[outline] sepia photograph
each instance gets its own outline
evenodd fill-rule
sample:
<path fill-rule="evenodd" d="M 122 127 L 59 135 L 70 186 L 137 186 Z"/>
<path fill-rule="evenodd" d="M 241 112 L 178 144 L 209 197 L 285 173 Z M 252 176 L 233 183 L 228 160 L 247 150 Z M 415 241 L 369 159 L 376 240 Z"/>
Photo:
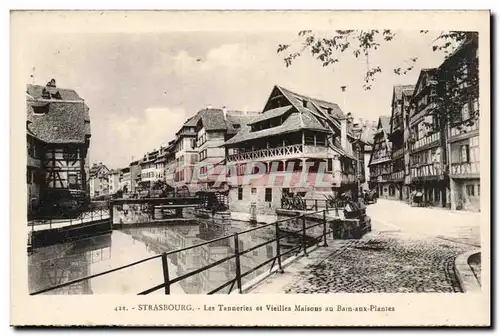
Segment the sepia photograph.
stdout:
<path fill-rule="evenodd" d="M 385 26 L 381 11 L 370 30 L 365 27 L 361 13 L 350 28 L 346 23 L 358 13 L 218 12 L 200 12 L 11 11 L 12 53 L 17 52 L 11 74 L 19 107 L 10 111 L 22 120 L 11 126 L 21 135 L 11 166 L 25 179 L 16 185 L 18 199 L 12 239 L 23 243 L 13 253 L 23 269 L 15 278 L 24 298 L 69 304 L 65 297 L 91 299 L 105 295 L 134 296 L 134 304 L 115 304 L 111 312 L 152 311 L 251 312 L 251 302 L 274 295 L 308 294 L 297 299 L 262 303 L 266 314 L 313 312 L 391 314 L 399 307 L 373 298 L 363 303 L 349 304 L 350 294 L 407 294 L 407 300 L 430 293 L 454 300 L 476 295 L 479 321 L 489 321 L 489 268 L 490 164 L 489 149 L 489 12 L 474 12 L 464 29 L 451 20 L 425 26 L 406 12 L 409 25 L 391 24 L 389 12 Z M 243 300 L 196 305 L 197 299 L 208 295 L 211 300 L 244 295 Z M 234 27 L 239 15 L 260 28 Z M 139 22 L 160 23 L 151 30 L 141 28 Z M 285 24 L 261 26 L 275 19 Z M 338 26 L 333 17 L 346 17 Z M 326 25 L 312 23 L 323 17 Z M 343 301 L 335 299 L 340 293 L 346 295 Z M 300 24 L 291 24 L 295 14 Z"/>

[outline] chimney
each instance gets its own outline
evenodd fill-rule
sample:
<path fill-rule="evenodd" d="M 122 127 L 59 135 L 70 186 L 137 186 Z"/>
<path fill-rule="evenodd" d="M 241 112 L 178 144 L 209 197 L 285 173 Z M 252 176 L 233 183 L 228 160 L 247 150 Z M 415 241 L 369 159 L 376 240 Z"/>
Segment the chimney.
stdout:
<path fill-rule="evenodd" d="M 209 104 L 206 109 L 212 109 L 212 105 Z"/>
<path fill-rule="evenodd" d="M 223 115 L 225 120 L 226 118 L 227 120 L 227 110 L 226 106 L 223 106 L 222 109 Z"/>

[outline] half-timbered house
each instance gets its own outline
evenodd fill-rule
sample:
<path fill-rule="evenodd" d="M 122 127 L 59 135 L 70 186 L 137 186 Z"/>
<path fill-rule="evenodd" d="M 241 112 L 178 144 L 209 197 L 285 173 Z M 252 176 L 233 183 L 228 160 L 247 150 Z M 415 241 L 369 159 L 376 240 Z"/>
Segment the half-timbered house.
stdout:
<path fill-rule="evenodd" d="M 87 154 L 90 142 L 90 126 L 89 109 L 85 102 L 74 90 L 58 88 L 53 78 L 47 85 L 27 85 L 27 122 L 28 144 L 28 157 L 33 154 L 32 158 L 36 158 L 37 184 L 39 200 L 44 201 L 46 191 L 53 189 L 71 189 L 88 192 L 88 183 L 87 179 L 88 165 Z M 38 201 L 30 200 L 30 202 L 38 203 Z M 29 174 L 34 170 L 28 169 Z M 34 152 L 29 148 L 35 148 Z M 30 159 L 31 164 L 35 163 Z"/>
<path fill-rule="evenodd" d="M 478 55 L 477 56 L 478 42 L 477 34 L 471 33 L 469 37 L 459 46 L 455 52 L 443 62 L 439 68 L 439 80 L 445 83 L 443 96 L 445 97 L 443 104 L 448 116 L 447 143 L 449 168 L 451 208 L 455 210 L 461 209 L 475 211 L 480 211 L 480 185 L 479 104 Z"/>
<path fill-rule="evenodd" d="M 392 145 L 391 155 L 392 163 L 392 169 L 390 179 L 396 187 L 396 196 L 401 200 L 409 198 L 409 188 L 405 184 L 405 172 L 407 169 L 405 160 L 408 156 L 406 155 L 408 151 L 405 147 L 406 146 L 405 137 L 405 130 L 407 127 L 409 112 L 410 99 L 415 87 L 412 85 L 396 85 L 393 89 L 392 101 L 391 104 L 392 108 L 389 138 Z"/>
<path fill-rule="evenodd" d="M 447 193 L 448 179 L 446 170 L 447 166 L 445 125 L 446 120 L 440 111 L 438 99 L 438 86 L 437 69 L 422 69 L 416 84 L 415 89 L 410 102 L 410 135 L 409 139 L 410 163 L 410 172 L 412 189 L 423 193 L 423 201 L 430 205 L 446 207 L 447 203 Z"/>
<path fill-rule="evenodd" d="M 396 190 L 396 186 L 392 183 L 391 178 L 392 167 L 391 154 L 392 145 L 389 138 L 390 128 L 390 116 L 380 116 L 378 122 L 377 129 L 374 136 L 374 142 L 370 160 L 368 165 L 370 170 L 370 184 L 377 192 L 380 197 L 392 199 L 397 199 Z"/>
<path fill-rule="evenodd" d="M 343 191 L 354 195 L 357 191 L 356 178 L 356 159 L 352 145 L 356 140 L 351 132 L 352 120 L 342 112 L 337 104 L 295 93 L 279 86 L 275 86 L 261 114 L 254 118 L 233 137 L 224 143 L 228 151 L 227 160 L 229 175 L 237 175 L 227 180 L 231 185 L 229 193 L 231 215 L 236 218 L 238 213 L 247 216 L 252 205 L 258 221 L 269 221 L 276 217 L 276 209 L 281 207 L 282 194 L 292 194 L 323 199 L 325 195 L 335 196 Z"/>

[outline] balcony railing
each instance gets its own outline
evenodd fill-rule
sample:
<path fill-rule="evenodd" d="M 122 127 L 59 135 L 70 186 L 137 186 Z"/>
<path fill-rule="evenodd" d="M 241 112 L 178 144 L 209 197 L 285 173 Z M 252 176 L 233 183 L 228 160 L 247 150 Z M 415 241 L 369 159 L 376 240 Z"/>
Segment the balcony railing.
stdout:
<path fill-rule="evenodd" d="M 264 149 L 257 150 L 234 154 L 228 156 L 227 159 L 228 162 L 251 160 L 259 159 L 272 158 L 280 156 L 286 156 L 290 155 L 303 154 L 304 150 L 302 144 L 295 144 L 297 145 L 292 145 L 280 147 Z"/>
<path fill-rule="evenodd" d="M 404 170 L 402 170 L 400 171 L 391 173 L 391 180 L 403 180 L 404 178 Z"/>
<path fill-rule="evenodd" d="M 450 175 L 462 175 L 479 174 L 480 172 L 480 163 L 478 162 L 468 162 L 466 163 L 452 163 L 450 167 Z"/>
<path fill-rule="evenodd" d="M 413 178 L 419 178 L 437 176 L 438 176 L 444 173 L 443 168 L 441 164 L 437 164 L 431 163 L 433 164 L 428 164 L 413 168 L 411 168 L 410 174 L 412 179 Z"/>
<path fill-rule="evenodd" d="M 438 144 L 441 138 L 440 132 L 437 132 L 430 135 L 424 137 L 418 140 L 410 145 L 410 150 L 416 150 L 422 147 L 430 145 L 434 143 Z"/>
<path fill-rule="evenodd" d="M 376 157 L 375 156 L 371 162 L 372 165 L 375 164 L 386 161 L 390 161 L 391 159 L 391 153 L 388 153 L 382 156 Z"/>
<path fill-rule="evenodd" d="M 401 157 L 404 153 L 404 148 L 401 148 L 392 152 L 392 158 L 396 158 Z"/>

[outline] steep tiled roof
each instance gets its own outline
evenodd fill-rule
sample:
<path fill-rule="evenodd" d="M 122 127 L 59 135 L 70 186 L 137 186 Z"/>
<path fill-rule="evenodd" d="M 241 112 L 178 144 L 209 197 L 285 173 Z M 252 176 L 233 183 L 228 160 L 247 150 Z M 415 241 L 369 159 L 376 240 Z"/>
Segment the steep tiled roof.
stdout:
<path fill-rule="evenodd" d="M 282 87 L 279 87 L 285 94 L 289 99 L 293 100 L 292 102 L 302 107 L 302 102 L 298 98 L 307 100 L 311 102 L 319 108 L 326 108 L 326 109 L 330 108 L 332 113 L 332 117 L 337 118 L 344 118 L 344 113 L 336 103 L 328 102 L 320 99 L 314 98 L 309 97 L 301 94 L 296 93 Z"/>
<path fill-rule="evenodd" d="M 249 112 L 242 114 L 241 112 L 235 113 L 232 111 L 226 115 L 227 134 L 232 135 L 236 134 L 258 115 L 257 113 L 253 112 Z"/>
<path fill-rule="evenodd" d="M 296 112 L 289 115 L 287 119 L 281 125 L 263 130 L 251 132 L 251 126 L 246 126 L 232 138 L 226 141 L 225 145 L 231 145 L 251 140 L 269 136 L 294 132 L 304 129 L 308 129 L 326 132 L 328 131 L 313 117 L 309 114 L 301 114 Z"/>
<path fill-rule="evenodd" d="M 224 112 L 220 109 L 206 109 L 201 111 L 201 121 L 206 131 L 226 130 L 227 126 L 224 116 Z"/>
<path fill-rule="evenodd" d="M 103 164 L 95 164 L 90 168 L 89 172 L 91 177 L 95 177 L 100 174 L 105 174 L 110 170 Z"/>
<path fill-rule="evenodd" d="M 274 109 L 268 110 L 265 111 L 249 122 L 249 124 L 254 124 L 262 121 L 267 120 L 274 118 L 279 117 L 283 115 L 293 107 L 289 105 L 287 106 L 279 107 Z"/>
<path fill-rule="evenodd" d="M 394 88 L 394 99 L 396 99 L 397 100 L 402 98 L 402 95 L 404 91 L 411 91 L 412 94 L 415 87 L 415 85 L 395 85 Z"/>
<path fill-rule="evenodd" d="M 58 100 L 47 100 L 41 101 L 27 100 L 27 119 L 29 122 L 29 130 L 38 138 L 43 141 L 50 143 L 84 143 L 90 135 L 90 127 L 89 110 L 83 100 L 73 102 Z M 34 109 L 41 109 L 43 113 L 35 113 Z"/>

